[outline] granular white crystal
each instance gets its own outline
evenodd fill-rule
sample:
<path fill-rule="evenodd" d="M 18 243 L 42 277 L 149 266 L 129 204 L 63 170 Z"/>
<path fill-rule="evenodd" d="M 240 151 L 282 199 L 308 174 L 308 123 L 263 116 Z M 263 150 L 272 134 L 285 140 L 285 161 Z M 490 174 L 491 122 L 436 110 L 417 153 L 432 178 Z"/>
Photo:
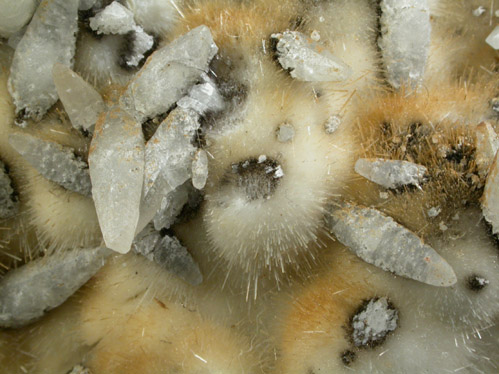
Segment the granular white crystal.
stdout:
<path fill-rule="evenodd" d="M 262 163 L 266 161 L 267 160 L 267 156 L 265 155 L 260 155 L 258 158 L 258 163 Z M 245 167 L 244 164 L 243 167 Z"/>
<path fill-rule="evenodd" d="M 169 228 L 175 221 L 177 217 L 181 212 L 184 206 L 189 201 L 189 191 L 193 188 L 189 180 L 163 197 L 160 207 L 153 219 L 154 226 L 156 230 L 160 230 L 164 228 Z"/>
<path fill-rule="evenodd" d="M 71 148 L 65 147 L 55 142 L 47 141 L 27 134 L 19 133 L 14 133 L 9 135 L 8 142 L 18 152 L 43 176 L 49 180 L 54 182 L 71 191 L 77 192 L 86 196 L 90 196 L 92 189 L 87 163 L 77 157 Z"/>
<path fill-rule="evenodd" d="M 346 203 L 331 205 L 326 216 L 326 224 L 331 233 L 335 235 L 338 240 L 363 260 L 384 270 L 431 285 L 445 287 L 454 285 L 457 281 L 455 273 L 451 267 L 433 248 L 424 244 L 422 240 L 413 233 L 376 209 L 357 206 Z"/>
<path fill-rule="evenodd" d="M 200 190 L 205 186 L 208 175 L 208 159 L 206 151 L 202 150 L 203 149 L 198 149 L 195 154 L 192 163 L 192 183 L 195 188 Z"/>
<path fill-rule="evenodd" d="M 439 215 L 441 211 L 441 208 L 439 207 L 431 207 L 427 212 L 428 217 L 433 218 Z"/>
<path fill-rule="evenodd" d="M 40 4 L 15 52 L 11 67 L 11 72 L 8 83 L 9 91 L 13 99 L 17 112 L 25 112 L 24 114 L 35 119 L 39 120 L 58 99 L 57 92 L 52 77 L 52 67 L 57 62 L 71 67 L 75 49 L 79 0 L 44 0 Z"/>
<path fill-rule="evenodd" d="M 130 67 L 134 67 L 138 66 L 140 62 L 144 59 L 146 53 L 151 50 L 154 45 L 154 38 L 150 35 L 145 32 L 140 26 L 135 26 L 133 30 L 131 45 L 131 49 L 124 57 L 126 65 Z"/>
<path fill-rule="evenodd" d="M 277 132 L 277 140 L 282 143 L 286 143 L 292 141 L 294 137 L 295 133 L 295 129 L 292 125 L 287 123 L 283 123 L 278 127 Z"/>
<path fill-rule="evenodd" d="M 4 163 L 0 161 L 0 218 L 2 219 L 9 218 L 13 216 L 17 213 L 19 206 L 18 199 L 15 197 L 14 190 L 12 187 L 12 182 L 7 172 L 6 167 Z"/>
<path fill-rule="evenodd" d="M 271 38 L 276 40 L 276 49 L 278 61 L 284 69 L 289 69 L 292 77 L 302 81 L 342 81 L 348 78 L 352 72 L 351 68 L 338 58 L 332 55 L 325 47 L 315 43 L 312 39 L 301 33 L 296 31 L 286 31 L 282 33 L 272 34 Z"/>
<path fill-rule="evenodd" d="M 489 172 L 485 186 L 482 198 L 482 211 L 485 218 L 492 226 L 492 232 L 495 234 L 499 234 L 499 151 L 496 155 Z"/>
<path fill-rule="evenodd" d="M 389 306 L 386 296 L 378 299 L 371 299 L 364 309 L 353 317 L 351 326 L 353 330 L 352 334 L 352 338 L 355 346 L 359 347 L 368 346 L 374 346 L 382 342 L 385 338 L 387 334 L 395 330 L 398 325 L 398 311 Z"/>
<path fill-rule="evenodd" d="M 326 121 L 324 125 L 324 128 L 327 134 L 331 134 L 335 132 L 339 127 L 341 124 L 341 117 L 337 115 L 331 115 Z"/>
<path fill-rule="evenodd" d="M 35 11 L 38 1 L 36 0 L 0 0 L 0 38 L 8 38 L 13 34 L 19 31 L 23 26 L 27 24 Z"/>
<path fill-rule="evenodd" d="M 488 36 L 486 39 L 486 43 L 496 50 L 498 50 L 499 48 L 499 25 L 494 28 L 494 29 Z"/>
<path fill-rule="evenodd" d="M 105 259 L 110 252 L 107 248 L 100 247 L 91 249 L 77 249 L 35 260 L 19 268 L 9 271 L 5 277 L 0 281 L 0 327 L 21 327 L 39 318 L 47 311 L 60 305 L 84 284 L 104 265 Z"/>
<path fill-rule="evenodd" d="M 223 98 L 220 94 L 214 82 L 213 82 L 206 76 L 205 81 L 207 82 L 195 85 L 189 90 L 188 94 L 180 99 L 177 103 L 178 106 L 187 109 L 195 110 L 198 114 L 203 115 L 209 112 L 219 112 L 225 108 L 225 103 Z"/>
<path fill-rule="evenodd" d="M 386 70 L 388 82 L 397 89 L 402 85 L 408 83 L 415 87 L 422 82 L 429 51 L 431 30 L 430 14 L 427 0 L 381 0 L 382 15 L 380 20 L 382 36 L 379 42 Z"/>
<path fill-rule="evenodd" d="M 395 188 L 407 185 L 415 185 L 417 186 L 424 181 L 424 176 L 427 171 L 426 167 L 406 161 L 378 159 L 372 159 L 362 158 L 357 160 L 355 167 L 355 171 L 359 174 L 373 182 L 378 184 L 386 188 Z"/>
<path fill-rule="evenodd" d="M 274 177 L 274 178 L 278 179 L 283 177 L 284 175 L 284 173 L 282 169 L 281 165 L 279 165 L 275 168 Z"/>
<path fill-rule="evenodd" d="M 59 98 L 64 106 L 73 127 L 79 130 L 83 129 L 92 133 L 96 122 L 100 114 L 105 111 L 106 106 L 101 96 L 90 84 L 85 81 L 77 74 L 65 65 L 56 63 L 53 68 L 53 78 Z"/>
<path fill-rule="evenodd" d="M 209 29 L 202 25 L 175 40 L 168 45 L 156 51 L 149 57 L 144 65 L 129 84 L 125 93 L 120 100 L 121 106 L 140 122 L 166 112 L 175 103 L 188 92 L 189 88 L 197 81 L 203 72 L 207 72 L 209 63 L 218 51 Z"/>
<path fill-rule="evenodd" d="M 472 11 L 473 16 L 478 17 L 479 17 L 485 13 L 486 12 L 486 8 L 482 6 L 480 6 L 478 7 Z"/>
<path fill-rule="evenodd" d="M 93 17 L 91 17 L 89 21 L 90 28 L 98 34 L 125 34 L 132 30 L 135 25 L 134 16 L 132 12 L 117 1 L 114 1 Z"/>
<path fill-rule="evenodd" d="M 141 125 L 121 109 L 114 107 L 100 117 L 97 123 L 89 155 L 89 163 L 92 186 L 92 192 L 101 230 L 107 247 L 121 253 L 126 253 L 130 250 L 138 223 L 143 182 L 144 168 L 144 140 Z"/>

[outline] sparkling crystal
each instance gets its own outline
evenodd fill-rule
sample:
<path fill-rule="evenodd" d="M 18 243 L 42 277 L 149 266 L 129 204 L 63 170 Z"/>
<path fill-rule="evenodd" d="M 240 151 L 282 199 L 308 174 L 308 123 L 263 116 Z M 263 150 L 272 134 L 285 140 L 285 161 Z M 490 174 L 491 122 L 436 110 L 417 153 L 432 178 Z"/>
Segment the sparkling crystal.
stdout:
<path fill-rule="evenodd" d="M 387 78 L 390 84 L 397 89 L 405 83 L 410 83 L 415 86 L 421 83 L 423 76 L 429 51 L 431 29 L 429 8 L 427 0 L 381 0 L 381 7 L 382 12 L 381 25 L 382 36 L 379 42 L 387 72 Z"/>
<path fill-rule="evenodd" d="M 0 161 L 0 218 L 2 219 L 11 217 L 17 213 L 18 209 L 18 200 L 14 193 L 12 186 L 11 180 L 7 172 L 6 167 L 4 163 Z"/>
<path fill-rule="evenodd" d="M 415 185 L 417 186 L 424 181 L 424 176 L 427 171 L 426 167 L 406 161 L 378 159 L 370 159 L 362 158 L 357 160 L 355 167 L 355 171 L 359 174 L 373 182 L 378 184 L 386 188 L 395 188 L 406 185 Z"/>
<path fill-rule="evenodd" d="M 200 149 L 195 152 L 194 158 L 192 162 L 192 183 L 195 188 L 200 190 L 205 186 L 208 175 L 208 159 L 206 151 Z"/>
<path fill-rule="evenodd" d="M 37 0 L 0 0 L 0 38 L 8 38 L 13 34 L 20 30 L 23 26 L 27 24 L 35 11 L 37 4 Z"/>
<path fill-rule="evenodd" d="M 44 0 L 40 4 L 15 52 L 11 67 L 11 73 L 9 79 L 9 91 L 13 99 L 17 112 L 24 111 L 26 115 L 39 120 L 45 113 L 57 100 L 57 92 L 52 77 L 52 67 L 57 62 L 71 67 L 75 49 L 79 0 Z"/>
<path fill-rule="evenodd" d="M 107 247 L 121 253 L 126 253 L 130 250 L 138 222 L 143 183 L 144 163 L 144 140 L 141 125 L 125 112 L 115 107 L 99 118 L 92 142 L 89 157 L 90 174 L 92 182 L 92 192 L 102 233 Z"/>
<path fill-rule="evenodd" d="M 191 182 L 188 181 L 169 193 L 162 199 L 160 207 L 153 219 L 154 226 L 156 230 L 160 230 L 163 228 L 169 228 L 174 223 L 177 216 L 181 213 L 182 209 L 189 199 L 189 193 L 193 188 Z"/>
<path fill-rule="evenodd" d="M 285 123 L 279 126 L 277 130 L 277 140 L 282 143 L 286 143 L 292 141 L 294 137 L 295 133 L 294 127 L 291 124 Z"/>
<path fill-rule="evenodd" d="M 352 72 L 349 66 L 338 58 L 334 56 L 323 46 L 319 45 L 302 33 L 295 31 L 286 31 L 282 33 L 272 34 L 270 37 L 276 41 L 276 49 L 279 62 L 284 69 L 291 69 L 290 73 L 292 77 L 302 81 L 342 81 L 348 78 Z"/>
<path fill-rule="evenodd" d="M 326 224 L 331 233 L 335 235 L 338 240 L 365 261 L 387 271 L 431 285 L 445 287 L 454 285 L 457 281 L 455 273 L 451 267 L 433 248 L 424 244 L 419 237 L 376 209 L 360 207 L 345 203 L 337 205 L 331 205 L 326 216 Z"/>
<path fill-rule="evenodd" d="M 488 36 L 486 39 L 486 43 L 496 50 L 499 49 L 499 25 L 494 28 L 494 29 Z"/>
<path fill-rule="evenodd" d="M 9 144 L 18 152 L 44 177 L 60 185 L 66 189 L 72 191 L 77 192 L 86 196 L 90 196 L 92 188 L 87 163 L 78 158 L 72 149 L 61 145 L 55 142 L 47 141 L 27 134 L 19 133 L 14 133 L 9 135 Z"/>
<path fill-rule="evenodd" d="M 92 133 L 100 113 L 104 112 L 106 107 L 99 93 L 89 84 L 83 80 L 80 76 L 64 65 L 56 63 L 53 68 L 53 78 L 57 91 L 59 97 L 68 115 L 73 126 L 77 129 L 83 129 Z"/>
<path fill-rule="evenodd" d="M 223 110 L 225 106 L 225 103 L 216 86 L 208 77 L 207 82 L 193 86 L 189 91 L 188 95 L 181 98 L 177 103 L 178 106 L 187 109 L 195 110 L 198 114 L 203 115 L 208 112 L 217 112 Z"/>
<path fill-rule="evenodd" d="M 496 155 L 489 172 L 485 186 L 482 199 L 482 208 L 483 214 L 486 220 L 491 224 L 492 228 L 492 232 L 495 234 L 499 234 L 499 151 Z"/>
<path fill-rule="evenodd" d="M 98 247 L 93 249 L 83 249 L 73 250 L 35 260 L 19 268 L 9 271 L 5 277 L 0 281 L 0 327 L 20 327 L 28 324 L 40 317 L 47 311 L 57 307 L 65 301 L 84 284 L 104 265 L 105 259 L 110 252 L 107 248 Z"/>
<path fill-rule="evenodd" d="M 143 67 L 129 84 L 125 93 L 120 100 L 122 106 L 140 122 L 165 112 L 183 96 L 187 93 L 189 89 L 199 78 L 202 72 L 206 72 L 210 62 L 218 50 L 208 28 L 204 25 L 196 28 L 175 40 L 168 45 L 154 52 L 147 60 Z"/>
<path fill-rule="evenodd" d="M 132 30 L 135 26 L 134 16 L 131 11 L 117 1 L 113 1 L 113 2 L 91 18 L 89 24 L 91 29 L 97 32 L 97 34 L 125 34 Z"/>

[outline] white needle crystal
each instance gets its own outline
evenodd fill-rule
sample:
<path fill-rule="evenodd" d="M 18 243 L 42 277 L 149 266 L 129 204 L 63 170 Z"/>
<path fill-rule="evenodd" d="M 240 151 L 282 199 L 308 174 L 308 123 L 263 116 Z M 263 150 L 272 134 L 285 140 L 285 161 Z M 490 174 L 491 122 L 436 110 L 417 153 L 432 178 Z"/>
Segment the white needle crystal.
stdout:
<path fill-rule="evenodd" d="M 485 218 L 492 226 L 492 230 L 494 234 L 499 234 L 499 151 L 496 155 L 489 172 L 485 186 L 482 199 L 482 208 L 483 214 Z"/>
<path fill-rule="evenodd" d="M 357 160 L 355 167 L 355 171 L 367 179 L 384 187 L 391 189 L 407 185 L 415 185 L 417 186 L 424 181 L 424 176 L 427 171 L 426 167 L 406 161 L 378 159 L 372 159 L 362 158 Z"/>

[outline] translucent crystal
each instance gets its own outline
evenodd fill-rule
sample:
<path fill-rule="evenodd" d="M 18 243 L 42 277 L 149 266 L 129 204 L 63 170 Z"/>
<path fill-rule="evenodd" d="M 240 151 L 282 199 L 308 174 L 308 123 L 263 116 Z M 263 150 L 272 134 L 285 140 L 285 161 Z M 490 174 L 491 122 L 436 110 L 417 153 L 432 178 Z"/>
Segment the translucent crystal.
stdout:
<path fill-rule="evenodd" d="M 177 216 L 181 213 L 182 209 L 189 199 L 189 192 L 192 188 L 191 182 L 188 181 L 169 193 L 162 199 L 160 207 L 153 219 L 154 226 L 156 230 L 160 230 L 164 228 L 169 228 L 174 223 Z"/>
<path fill-rule="evenodd" d="M 206 151 L 202 150 L 203 149 L 198 149 L 195 154 L 192 163 L 192 183 L 195 188 L 200 190 L 205 186 L 208 175 L 208 159 Z"/>
<path fill-rule="evenodd" d="M 92 249 L 79 249 L 35 260 L 19 268 L 9 271 L 5 277 L 0 281 L 0 327 L 20 327 L 30 323 L 42 316 L 47 311 L 60 305 L 92 277 L 104 264 L 105 257 L 111 252 L 106 248 L 99 247 Z"/>
<path fill-rule="evenodd" d="M 387 216 L 375 209 L 356 206 L 345 203 L 338 206 L 331 206 L 326 217 L 327 228 L 335 235 L 338 240 L 363 260 L 387 271 L 431 285 L 445 287 L 454 285 L 457 281 L 455 273 L 449 264 L 433 249 L 429 246 L 424 244 L 420 238 Z"/>
<path fill-rule="evenodd" d="M 129 84 L 125 93 L 120 100 L 122 106 L 140 122 L 165 112 L 183 96 L 187 93 L 189 88 L 198 80 L 202 72 L 206 72 L 210 62 L 218 50 L 208 28 L 204 25 L 196 28 L 175 40 L 168 45 L 154 52 L 147 60 L 145 64 Z"/>
<path fill-rule="evenodd" d="M 220 94 L 214 82 L 212 82 L 208 77 L 207 82 L 193 86 L 189 91 L 187 95 L 181 98 L 177 103 L 178 106 L 187 109 L 195 110 L 198 114 L 203 115 L 208 112 L 217 112 L 223 110 L 225 106 L 224 98 Z"/>
<path fill-rule="evenodd" d="M 133 30 L 131 48 L 132 49 L 125 54 L 124 58 L 126 65 L 130 67 L 134 67 L 138 66 L 140 62 L 144 59 L 146 53 L 151 50 L 154 45 L 154 38 L 150 35 L 144 32 L 144 30 L 139 26 L 135 26 Z"/>
<path fill-rule="evenodd" d="M 499 234 L 499 153 L 496 153 L 496 155 L 489 172 L 485 186 L 482 199 L 482 211 L 485 218 L 492 226 L 492 232 L 495 234 Z"/>
<path fill-rule="evenodd" d="M 482 169 L 486 171 L 490 166 L 499 148 L 499 137 L 498 137 L 490 123 L 484 122 L 478 125 L 476 129 L 476 162 Z"/>
<path fill-rule="evenodd" d="M 294 128 L 291 124 L 285 123 L 279 126 L 277 130 L 277 140 L 282 143 L 290 142 L 294 138 L 295 132 Z"/>
<path fill-rule="evenodd" d="M 406 161 L 378 159 L 368 159 L 362 158 L 357 160 L 355 167 L 355 171 L 359 174 L 373 182 L 378 184 L 386 188 L 395 188 L 406 185 L 418 185 L 424 181 L 424 176 L 427 171 L 426 167 Z"/>
<path fill-rule="evenodd" d="M 18 152 L 44 177 L 60 185 L 66 189 L 72 191 L 77 192 L 86 196 L 90 196 L 92 189 L 87 163 L 77 157 L 72 149 L 67 147 L 62 146 L 58 143 L 45 140 L 27 134 L 19 133 L 9 134 L 9 144 Z"/>
<path fill-rule="evenodd" d="M 147 258 L 149 260 L 153 262 L 154 258 L 153 252 L 156 245 L 160 240 L 161 238 L 159 231 L 156 231 L 152 225 L 147 225 L 135 238 L 132 244 L 132 249 L 135 253 L 140 254 Z"/>
<path fill-rule="evenodd" d="M 23 26 L 27 24 L 35 11 L 37 4 L 37 0 L 0 0 L 0 37 L 5 38 L 9 38 L 14 33 L 20 30 Z"/>
<path fill-rule="evenodd" d="M 92 191 L 100 226 L 107 247 L 121 253 L 129 252 L 134 237 L 138 221 L 143 182 L 144 164 L 144 140 L 141 125 L 120 108 L 113 108 L 99 118 L 91 145 L 89 157 L 90 174 L 92 182 Z"/>
<path fill-rule="evenodd" d="M 113 1 L 113 2 L 90 19 L 90 28 L 100 34 L 125 34 L 134 29 L 135 23 L 133 13 L 128 9 L 117 1 Z"/>
<path fill-rule="evenodd" d="M 429 8 L 427 0 L 381 0 L 381 7 L 382 12 L 381 25 L 382 36 L 379 42 L 386 70 L 388 82 L 397 90 L 403 83 L 410 83 L 415 86 L 421 83 L 423 76 L 429 51 L 431 29 Z"/>
<path fill-rule="evenodd" d="M 53 68 L 53 78 L 57 91 L 59 97 L 68 115 L 73 126 L 77 129 L 82 129 L 92 132 L 99 116 L 106 108 L 105 104 L 100 95 L 94 88 L 68 67 L 62 64 L 56 63 Z"/>
<path fill-rule="evenodd" d="M 11 184 L 11 180 L 8 174 L 4 163 L 0 161 L 0 218 L 2 219 L 11 217 L 17 213 L 18 209 L 18 200 L 15 196 L 14 191 Z"/>
<path fill-rule="evenodd" d="M 57 62 L 71 67 L 75 49 L 79 0 L 44 0 L 40 4 L 15 52 L 11 68 L 11 73 L 9 79 L 9 91 L 13 99 L 17 112 L 25 111 L 26 115 L 39 120 L 45 113 L 57 100 L 57 92 L 52 77 L 52 67 Z"/>
<path fill-rule="evenodd" d="M 486 43 L 496 50 L 499 49 L 499 25 L 497 26 L 496 26 L 494 30 L 490 33 L 486 39 Z"/>
<path fill-rule="evenodd" d="M 277 40 L 276 49 L 279 62 L 284 69 L 290 69 L 290 73 L 292 77 L 302 81 L 341 81 L 347 79 L 352 73 L 351 68 L 338 58 L 334 56 L 323 46 L 319 45 L 302 33 L 295 31 L 286 31 L 282 33 L 272 34 L 271 38 Z"/>

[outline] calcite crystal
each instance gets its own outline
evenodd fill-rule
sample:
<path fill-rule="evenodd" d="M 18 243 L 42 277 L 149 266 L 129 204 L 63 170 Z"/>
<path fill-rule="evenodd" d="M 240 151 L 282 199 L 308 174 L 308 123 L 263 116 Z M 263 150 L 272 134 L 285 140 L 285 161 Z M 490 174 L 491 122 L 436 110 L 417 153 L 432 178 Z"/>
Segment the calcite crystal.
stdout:
<path fill-rule="evenodd" d="M 499 49 L 499 25 L 497 26 L 496 26 L 494 30 L 490 33 L 486 39 L 486 43 L 496 50 Z"/>
<path fill-rule="evenodd" d="M 203 149 L 198 149 L 195 154 L 192 163 L 192 183 L 195 188 L 200 190 L 204 188 L 208 175 L 208 157 L 206 151 L 202 150 Z"/>
<path fill-rule="evenodd" d="M 144 140 L 141 125 L 125 112 L 118 107 L 114 107 L 100 117 L 97 123 L 91 146 L 89 157 L 90 176 L 92 183 L 92 192 L 101 229 L 107 247 L 121 253 L 127 253 L 131 247 L 138 221 L 143 182 L 144 164 Z"/>
<path fill-rule="evenodd" d="M 153 223 L 156 230 L 160 230 L 164 228 L 169 228 L 175 221 L 177 216 L 181 213 L 182 209 L 189 199 L 189 191 L 193 189 L 190 181 L 188 181 L 163 197 L 161 204 L 153 219 Z"/>
<path fill-rule="evenodd" d="M 492 228 L 492 232 L 495 234 L 499 234 L 499 151 L 496 155 L 489 172 L 485 186 L 482 199 L 482 208 L 483 214 L 486 220 L 491 224 Z"/>
<path fill-rule="evenodd" d="M 417 186 L 424 181 L 424 177 L 427 171 L 426 167 L 406 161 L 378 159 L 371 159 L 361 158 L 356 161 L 355 166 L 355 171 L 367 179 L 384 187 L 390 189 L 392 189 L 407 185 L 415 185 Z"/>
<path fill-rule="evenodd" d="M 120 100 L 122 107 L 130 113 L 137 121 L 142 122 L 146 119 L 164 113 L 183 96 L 187 93 L 189 89 L 200 77 L 202 73 L 207 71 L 210 62 L 218 50 L 214 42 L 210 31 L 206 26 L 202 25 L 175 40 L 168 45 L 154 52 L 147 60 L 145 64 L 128 86 L 126 91 Z"/>
<path fill-rule="evenodd" d="M 4 163 L 0 161 L 0 219 L 8 218 L 13 216 L 17 213 L 18 209 L 18 200 L 15 194 L 14 190 L 12 186 L 12 182 L 7 172 L 6 167 Z"/>
<path fill-rule="evenodd" d="M 331 205 L 326 216 L 326 226 L 337 239 L 363 260 L 391 273 L 419 281 L 430 285 L 446 287 L 454 285 L 457 281 L 455 273 L 451 267 L 433 248 L 424 244 L 422 240 L 413 233 L 376 209 L 357 206 L 346 203 L 342 203 L 338 205 Z"/>
<path fill-rule="evenodd" d="M 287 123 L 283 123 L 278 127 L 277 132 L 277 140 L 282 143 L 284 143 L 291 142 L 293 139 L 295 134 L 295 130 L 293 126 L 292 125 Z"/>
<path fill-rule="evenodd" d="M 60 305 L 86 282 L 104 265 L 105 259 L 110 252 L 107 248 L 100 247 L 91 249 L 77 249 L 33 261 L 17 269 L 9 271 L 5 277 L 0 281 L 0 327 L 21 327 L 43 316 L 45 312 Z"/>
<path fill-rule="evenodd" d="M 427 0 L 381 0 L 382 15 L 380 20 L 382 36 L 379 42 L 385 65 L 388 82 L 396 89 L 407 83 L 417 87 L 422 81 L 429 52 L 431 29 L 429 8 Z"/>
<path fill-rule="evenodd" d="M 125 34 L 132 30 L 136 26 L 132 12 L 117 1 L 114 1 L 93 17 L 89 21 L 90 28 L 99 34 Z"/>
<path fill-rule="evenodd" d="M 82 129 L 86 131 L 92 132 L 99 115 L 107 108 L 101 96 L 94 88 L 68 67 L 62 64 L 56 63 L 53 68 L 53 78 L 59 98 L 64 106 L 72 125 L 78 130 Z"/>
<path fill-rule="evenodd" d="M 306 35 L 296 31 L 286 31 L 282 33 L 272 34 L 271 37 L 276 43 L 276 50 L 278 61 L 284 69 L 289 69 L 292 77 L 299 80 L 312 82 L 319 81 L 342 81 L 348 78 L 352 73 L 351 68 L 338 58 L 332 55 L 324 46 L 320 46 Z"/>
<path fill-rule="evenodd" d="M 87 163 L 77 157 L 72 149 L 61 145 L 57 143 L 41 139 L 27 134 L 19 133 L 10 134 L 8 139 L 11 146 L 18 152 L 44 177 L 58 184 L 68 190 L 76 192 L 86 196 L 90 196 L 92 188 Z"/>
<path fill-rule="evenodd" d="M 492 163 L 495 156 L 499 148 L 499 137 L 498 137 L 490 123 L 482 122 L 477 126 L 476 131 L 476 162 L 483 172 L 487 172 Z"/>
<path fill-rule="evenodd" d="M 209 78 L 206 78 L 207 82 L 195 85 L 189 90 L 188 94 L 180 99 L 177 103 L 178 106 L 187 109 L 195 110 L 199 115 L 203 115 L 209 112 L 218 112 L 224 109 L 225 103 L 216 86 Z"/>
<path fill-rule="evenodd" d="M 9 77 L 9 91 L 13 99 L 17 112 L 21 112 L 30 117 L 39 120 L 58 99 L 57 91 L 52 78 L 52 69 L 56 61 L 71 67 L 74 54 L 77 29 L 78 11 L 79 0 L 44 0 L 40 4 L 15 52 L 11 67 L 11 73 Z"/>
<path fill-rule="evenodd" d="M 22 27 L 28 23 L 36 9 L 37 4 L 37 0 L 0 0 L 0 37 L 4 38 L 8 38 L 13 34 L 19 31 Z"/>

